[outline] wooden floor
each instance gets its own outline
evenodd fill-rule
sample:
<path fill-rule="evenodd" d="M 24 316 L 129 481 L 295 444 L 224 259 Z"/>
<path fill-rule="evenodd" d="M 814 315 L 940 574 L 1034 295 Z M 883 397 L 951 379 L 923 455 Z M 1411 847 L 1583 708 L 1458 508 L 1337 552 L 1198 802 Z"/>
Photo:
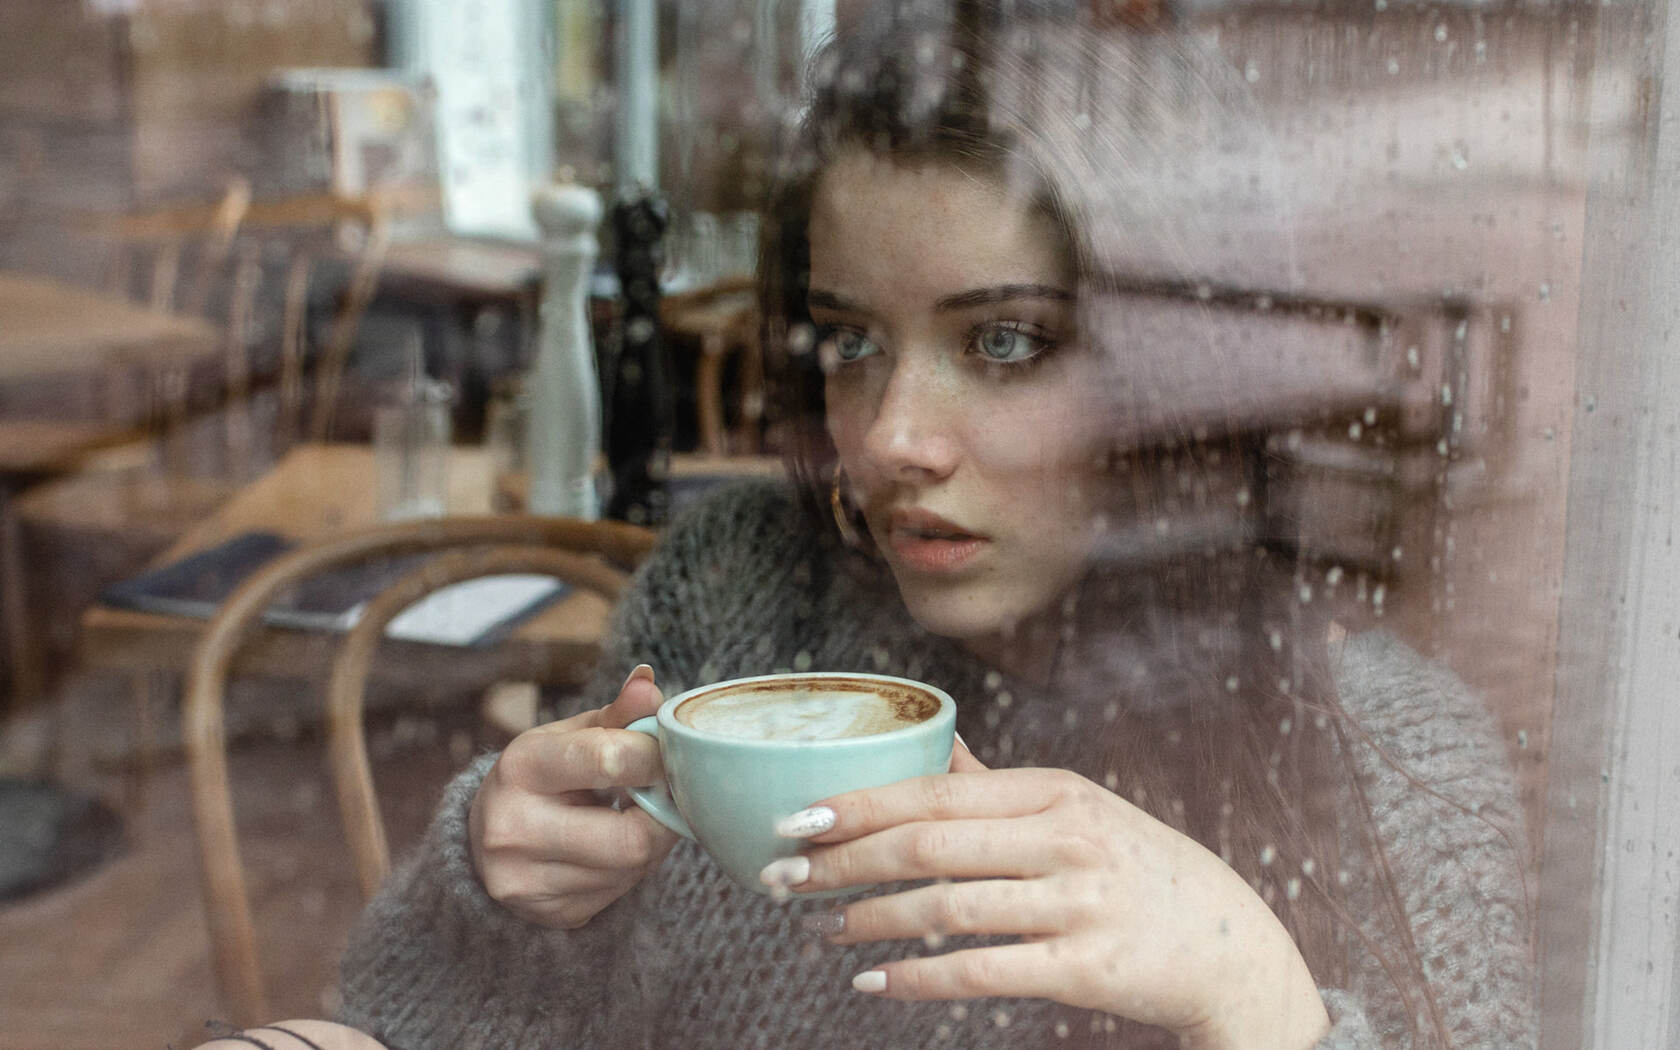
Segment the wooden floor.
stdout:
<path fill-rule="evenodd" d="M 176 761 L 150 775 L 139 803 L 127 813 L 127 849 L 121 856 L 72 884 L 0 907 L 0 1047 L 13 1050 L 115 1050 L 122 1047 L 185 1048 L 205 1039 L 206 1023 L 222 1016 L 211 978 L 185 772 Z M 238 818 L 271 1004 L 279 1017 L 330 1015 L 334 968 L 347 928 L 359 905 L 318 740 L 307 734 L 295 742 L 253 744 L 235 751 L 233 769 Z M 406 722 L 375 736 L 376 776 L 395 852 L 416 840 L 458 756 L 476 744 L 461 728 L 441 735 L 435 722 Z M 120 786 L 114 779 L 107 793 L 120 801 Z"/>

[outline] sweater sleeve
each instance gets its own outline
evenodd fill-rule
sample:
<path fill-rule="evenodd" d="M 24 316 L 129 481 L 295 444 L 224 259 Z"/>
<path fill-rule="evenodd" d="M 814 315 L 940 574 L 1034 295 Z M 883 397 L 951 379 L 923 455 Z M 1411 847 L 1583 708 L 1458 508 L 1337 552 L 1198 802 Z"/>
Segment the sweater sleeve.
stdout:
<path fill-rule="evenodd" d="M 358 921 L 341 964 L 342 1020 L 396 1048 L 460 1046 L 491 1048 L 549 1045 L 610 1046 L 610 1018 L 601 1004 L 622 1000 L 636 989 L 610 987 L 616 954 L 626 942 L 636 895 L 615 902 L 578 931 L 554 930 L 526 923 L 488 897 L 472 870 L 466 830 L 468 808 L 496 756 L 483 755 L 449 785 L 421 846 L 394 872 Z"/>
<path fill-rule="evenodd" d="M 1425 1032 L 1438 1020 L 1457 1050 L 1532 1048 L 1538 1040 L 1524 875 L 1527 853 L 1517 793 L 1507 754 L 1484 707 L 1447 670 L 1429 664 L 1391 636 L 1378 633 L 1348 640 L 1336 671 L 1344 706 L 1364 732 L 1348 736 L 1355 770 L 1368 799 L 1372 820 L 1430 991 L 1414 1004 Z M 1366 952 L 1357 961 L 1349 988 L 1322 990 L 1333 1026 L 1319 1050 L 1373 1050 L 1410 1045 L 1411 1028 L 1400 996 L 1375 957 Z M 1362 919 L 1381 910 L 1378 865 L 1352 876 L 1350 911 Z M 1371 930 L 1393 963 L 1405 963 L 1405 948 L 1388 931 Z"/>
<path fill-rule="evenodd" d="M 611 905 L 579 930 L 561 931 L 529 924 L 489 898 L 472 869 L 466 819 L 474 796 L 498 756 L 479 757 L 447 787 L 432 823 L 414 853 L 394 871 L 353 929 L 341 966 L 342 1020 L 396 1047 L 470 1046 L 483 1048 L 552 1045 L 603 1047 L 636 1043 L 634 1033 L 650 1007 L 636 966 L 617 965 L 622 953 L 636 951 L 637 915 L 651 891 L 649 883 Z M 672 526 L 616 605 L 593 679 L 574 706 L 577 711 L 609 702 L 631 667 L 651 663 L 667 696 L 697 682 L 715 633 L 726 629 L 744 589 L 739 578 L 730 579 L 739 550 L 764 528 L 763 511 L 788 504 L 779 490 L 761 484 L 711 498 Z"/>

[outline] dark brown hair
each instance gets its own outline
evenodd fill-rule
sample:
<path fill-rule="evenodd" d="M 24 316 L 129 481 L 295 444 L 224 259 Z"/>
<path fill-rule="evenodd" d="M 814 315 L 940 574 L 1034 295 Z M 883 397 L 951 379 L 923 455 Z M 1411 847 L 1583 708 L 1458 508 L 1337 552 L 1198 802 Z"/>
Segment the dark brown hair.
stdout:
<path fill-rule="evenodd" d="M 1111 543 L 1063 609 L 1085 647 L 1065 665 L 1099 664 L 1098 681 L 1078 683 L 1064 675 L 1057 686 L 1125 691 L 1099 755 L 1078 769 L 1219 854 L 1259 892 L 1291 932 L 1320 985 L 1340 984 L 1360 943 L 1373 952 L 1392 978 L 1410 1019 L 1427 1016 L 1435 1040 L 1450 1046 L 1392 881 L 1383 876 L 1382 849 L 1349 759 L 1349 723 L 1336 697 L 1325 639 L 1329 623 L 1323 602 L 1303 601 L 1308 569 L 1292 536 L 1269 521 L 1266 496 L 1279 468 L 1267 439 L 1300 423 L 1298 404 L 1252 405 L 1242 419 L 1201 416 L 1191 404 L 1145 431 L 1118 424 L 1105 473 L 1152 517 L 1194 510 L 1198 491 L 1243 492 L 1245 511 L 1231 530 L 1177 545 Z M 1238 105 L 1201 66 L 1185 62 L 1186 75 L 1153 81 L 1180 41 L 1150 33 L 1151 69 L 1136 68 L 1141 49 L 1058 19 L 1002 20 L 988 3 L 886 6 L 874 24 L 852 26 L 815 60 L 811 98 L 764 220 L 759 272 L 773 417 L 815 527 L 832 531 L 828 491 L 835 454 L 824 428 L 823 381 L 805 302 L 810 261 L 806 228 L 816 181 L 839 153 L 857 149 L 909 165 L 937 164 L 1008 182 L 1055 223 L 1075 264 L 1081 315 L 1089 329 L 1101 305 L 1136 296 L 1179 296 L 1192 312 L 1206 283 L 1195 251 L 1162 230 L 1195 217 L 1163 211 L 1158 200 L 1123 200 L 1130 182 L 1109 172 L 1151 170 L 1172 138 L 1149 126 L 1151 99 L 1182 109 L 1187 96 L 1212 113 Z M 1339 883 L 1343 819 L 1371 851 L 1387 885 L 1388 915 L 1353 921 Z M 1054 75 L 1070 86 L 1060 99 L 1083 92 L 1081 77 L 1123 87 L 1132 106 L 1122 119 L 1089 129 L 1075 127 L 1081 116 L 1034 89 Z M 1118 378 L 1127 368 L 1126 349 L 1090 334 Z M 1109 665 L 1123 660 L 1131 677 L 1113 677 Z M 1162 480 L 1191 478 L 1188 494 Z"/>

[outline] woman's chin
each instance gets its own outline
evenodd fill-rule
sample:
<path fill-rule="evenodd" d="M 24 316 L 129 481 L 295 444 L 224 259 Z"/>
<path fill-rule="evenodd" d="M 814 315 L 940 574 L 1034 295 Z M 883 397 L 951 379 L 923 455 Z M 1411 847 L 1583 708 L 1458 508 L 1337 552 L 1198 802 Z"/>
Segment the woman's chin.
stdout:
<path fill-rule="evenodd" d="M 966 587 L 931 588 L 900 578 L 900 594 L 912 618 L 930 633 L 960 641 L 968 641 L 1000 636 L 1007 633 L 1013 624 L 1021 622 L 1022 612 L 1012 604 L 980 588 Z"/>

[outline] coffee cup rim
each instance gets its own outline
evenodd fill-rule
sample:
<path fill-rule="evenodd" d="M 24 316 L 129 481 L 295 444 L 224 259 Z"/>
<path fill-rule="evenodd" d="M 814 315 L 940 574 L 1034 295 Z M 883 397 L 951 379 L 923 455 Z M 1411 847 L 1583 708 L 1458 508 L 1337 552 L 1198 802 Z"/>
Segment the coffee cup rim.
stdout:
<path fill-rule="evenodd" d="M 956 705 L 949 693 L 927 682 L 902 677 L 862 672 L 836 671 L 804 671 L 775 673 L 722 680 L 686 690 L 664 701 L 655 714 L 662 733 L 670 732 L 702 740 L 749 748 L 784 749 L 789 747 L 833 749 L 866 746 L 873 742 L 889 741 L 913 734 L 928 732 L 930 728 L 947 719 L 954 723 Z M 766 740 L 726 735 L 704 731 L 678 721 L 673 714 L 681 703 L 699 694 L 715 690 L 745 686 L 760 682 L 798 680 L 856 680 L 887 683 L 915 688 L 933 696 L 940 705 L 938 712 L 921 722 L 886 732 L 824 740 Z"/>

